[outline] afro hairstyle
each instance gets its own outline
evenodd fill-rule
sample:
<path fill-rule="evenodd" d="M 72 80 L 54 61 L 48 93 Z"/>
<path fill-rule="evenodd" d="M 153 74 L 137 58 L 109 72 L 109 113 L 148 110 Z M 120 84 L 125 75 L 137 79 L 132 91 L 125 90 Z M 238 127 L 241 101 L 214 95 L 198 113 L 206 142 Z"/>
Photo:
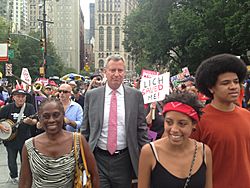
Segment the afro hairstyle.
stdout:
<path fill-rule="evenodd" d="M 200 92 L 204 94 L 208 97 L 213 98 L 213 94 L 209 91 L 216 83 L 219 75 L 229 72 L 236 73 L 241 84 L 243 81 L 246 76 L 247 70 L 245 63 L 240 59 L 233 55 L 229 54 L 220 54 L 211 57 L 203 61 L 199 66 L 196 71 L 196 75 L 195 76 L 196 82 L 195 84 L 197 88 Z"/>

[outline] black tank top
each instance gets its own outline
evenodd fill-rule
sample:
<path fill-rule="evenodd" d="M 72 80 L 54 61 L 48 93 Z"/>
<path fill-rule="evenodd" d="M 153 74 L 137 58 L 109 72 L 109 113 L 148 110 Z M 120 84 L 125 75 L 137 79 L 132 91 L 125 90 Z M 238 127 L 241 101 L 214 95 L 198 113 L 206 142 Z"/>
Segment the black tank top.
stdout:
<path fill-rule="evenodd" d="M 164 168 L 158 160 L 155 153 L 152 144 L 154 143 L 150 143 L 150 144 L 151 148 L 156 160 L 156 164 L 154 168 L 151 173 L 151 188 L 168 188 L 166 187 L 173 188 L 183 188 L 187 178 L 179 178 L 170 173 L 167 169 Z M 205 148 L 203 143 L 203 160 L 201 165 L 197 172 L 191 176 L 190 180 L 187 187 L 190 188 L 203 188 L 205 187 L 206 175 L 206 165 L 204 160 L 205 154 Z"/>

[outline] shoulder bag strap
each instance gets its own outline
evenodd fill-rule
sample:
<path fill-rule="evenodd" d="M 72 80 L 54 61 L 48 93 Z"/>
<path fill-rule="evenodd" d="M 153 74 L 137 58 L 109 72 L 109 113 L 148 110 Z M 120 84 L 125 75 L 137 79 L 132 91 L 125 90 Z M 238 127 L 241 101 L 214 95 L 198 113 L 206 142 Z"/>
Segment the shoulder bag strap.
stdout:
<path fill-rule="evenodd" d="M 81 134 L 77 133 L 76 133 L 78 136 L 80 144 L 80 150 L 82 158 L 83 164 L 84 164 L 84 168 L 86 173 L 87 178 L 89 179 L 90 177 L 90 175 L 88 170 L 85 156 L 84 151 L 83 142 L 82 144 Z"/>
<path fill-rule="evenodd" d="M 16 124 L 17 124 L 16 128 L 20 127 L 19 126 L 19 121 L 20 123 L 22 116 L 23 118 L 23 114 L 26 106 L 26 103 L 24 103 L 19 113 L 18 118 Z"/>
<path fill-rule="evenodd" d="M 74 154 L 76 165 L 76 172 L 78 173 L 79 168 L 78 167 L 77 153 L 77 143 L 76 145 L 77 139 L 77 134 L 75 133 L 73 133 L 74 139 Z"/>

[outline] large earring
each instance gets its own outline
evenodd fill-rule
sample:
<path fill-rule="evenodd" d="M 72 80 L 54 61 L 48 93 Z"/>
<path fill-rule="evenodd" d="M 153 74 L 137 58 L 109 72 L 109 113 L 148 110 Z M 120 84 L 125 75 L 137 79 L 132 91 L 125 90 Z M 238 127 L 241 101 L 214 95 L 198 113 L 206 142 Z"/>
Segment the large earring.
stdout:
<path fill-rule="evenodd" d="M 193 127 L 192 130 L 194 133 L 196 131 L 196 127 Z"/>
<path fill-rule="evenodd" d="M 36 125 L 37 129 L 41 129 L 43 127 L 39 121 L 38 121 Z"/>

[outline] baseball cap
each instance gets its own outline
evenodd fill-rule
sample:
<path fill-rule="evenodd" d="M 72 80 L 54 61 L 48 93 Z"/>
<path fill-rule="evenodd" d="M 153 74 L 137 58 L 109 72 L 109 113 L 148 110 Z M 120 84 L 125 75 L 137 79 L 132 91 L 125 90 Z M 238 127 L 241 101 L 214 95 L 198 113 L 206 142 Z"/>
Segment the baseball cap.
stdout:
<path fill-rule="evenodd" d="M 17 95 L 21 94 L 26 95 L 28 94 L 25 90 L 21 89 L 16 89 L 18 90 L 14 90 L 11 95 Z"/>

